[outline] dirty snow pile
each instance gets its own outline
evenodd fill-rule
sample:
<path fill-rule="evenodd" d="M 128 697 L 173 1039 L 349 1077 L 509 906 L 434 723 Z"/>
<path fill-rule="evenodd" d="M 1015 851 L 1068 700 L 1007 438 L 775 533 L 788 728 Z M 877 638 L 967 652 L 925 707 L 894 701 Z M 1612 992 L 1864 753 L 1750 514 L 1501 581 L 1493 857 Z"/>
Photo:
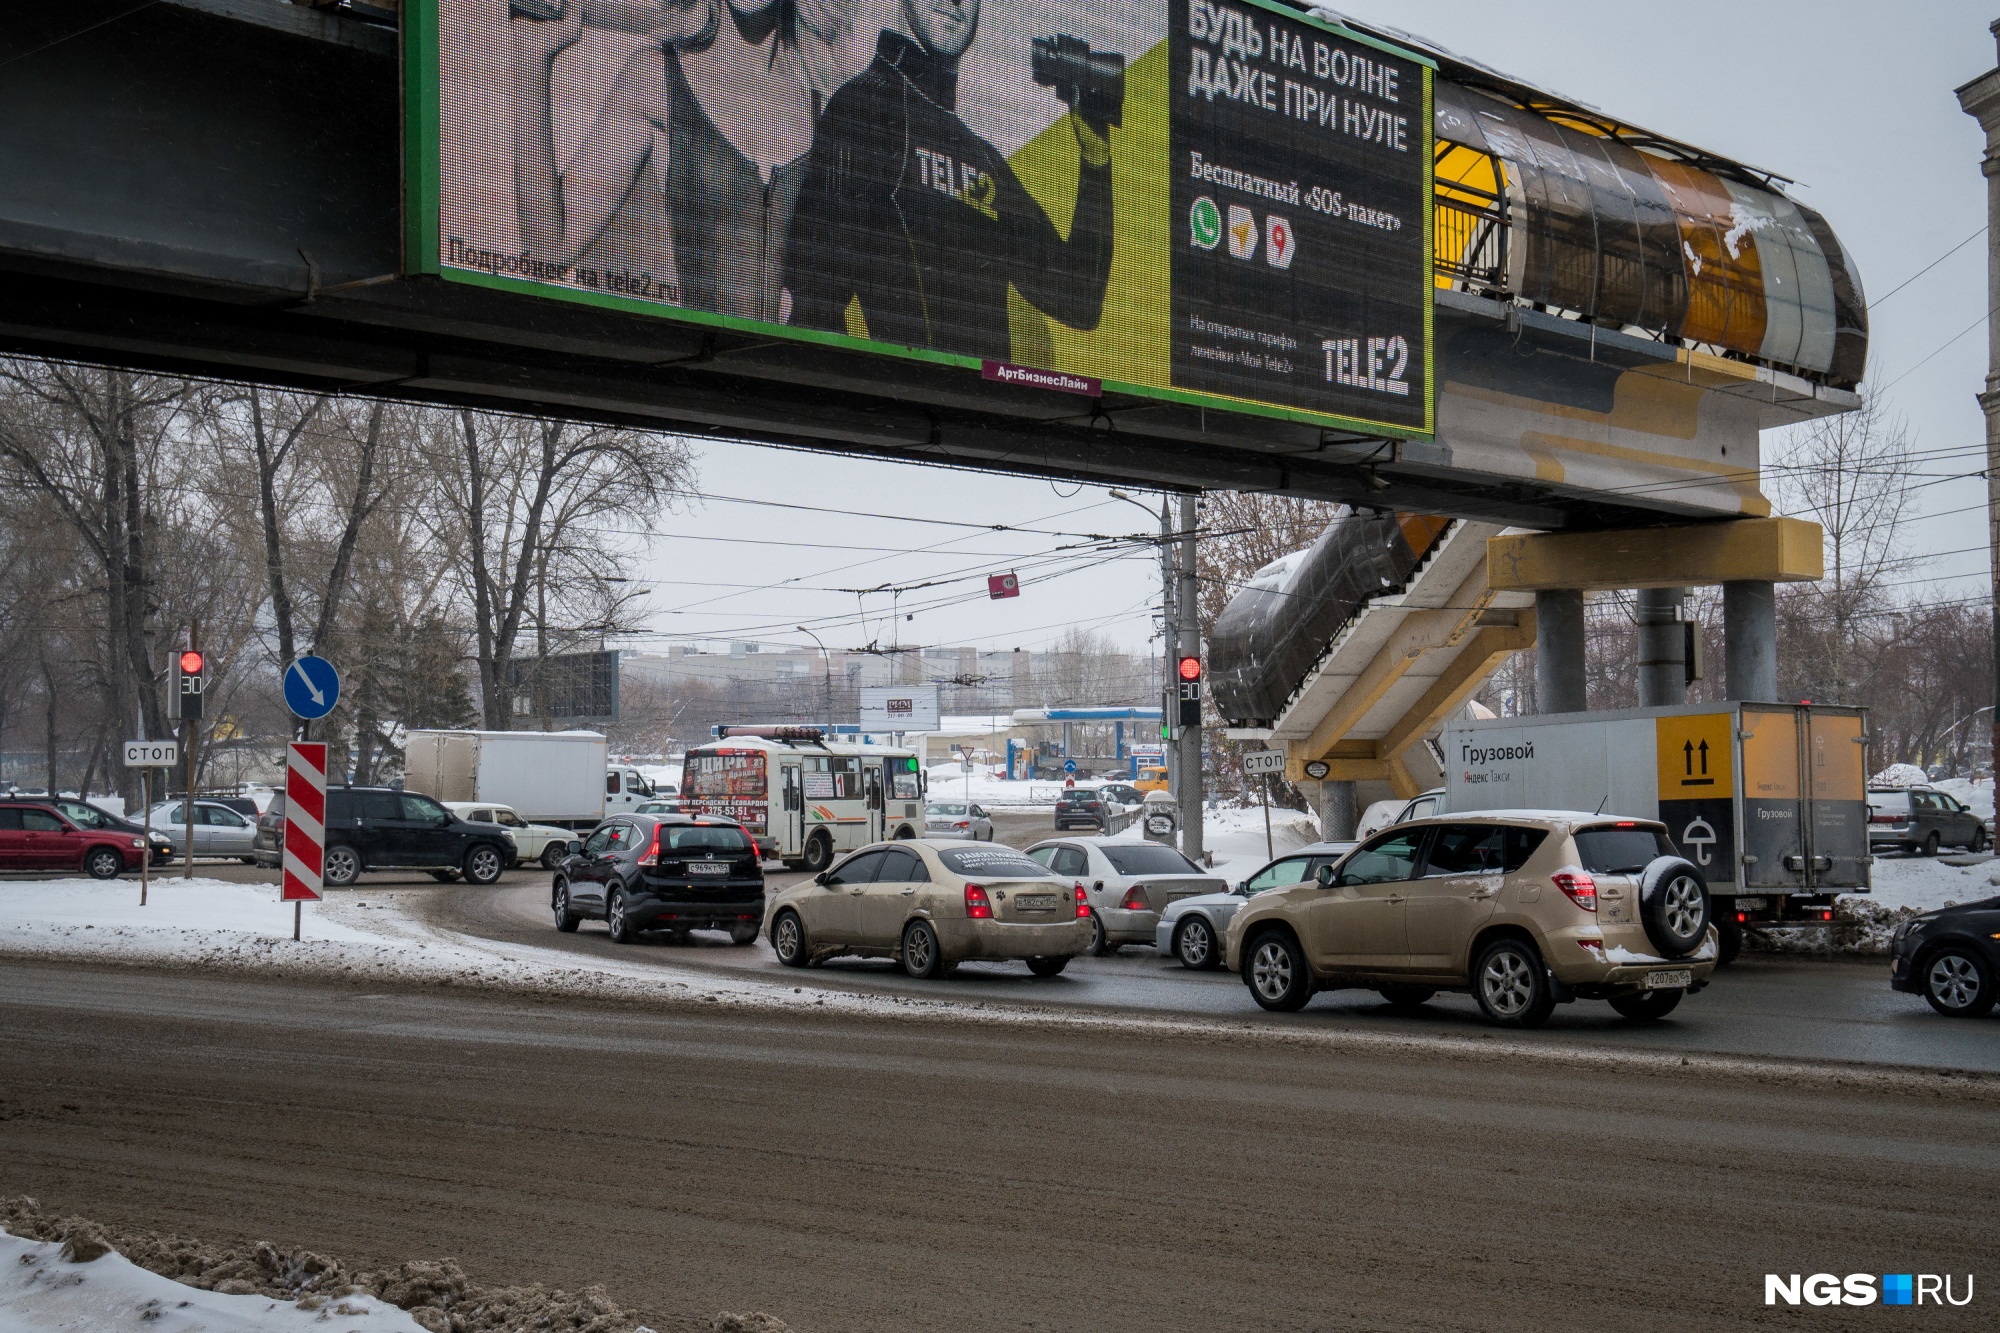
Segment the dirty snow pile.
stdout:
<path fill-rule="evenodd" d="M 80 1217 L 48 1217 L 32 1197 L 0 1201 L 0 1333 L 144 1326 L 155 1333 L 279 1333 L 311 1328 L 329 1333 L 497 1333 L 530 1328 L 545 1333 L 651 1333 L 632 1312 L 614 1305 L 597 1286 L 574 1293 L 534 1286 L 492 1289 L 477 1286 L 450 1260 L 409 1262 L 378 1272 L 349 1272 L 337 1261 L 303 1250 L 281 1251 L 267 1242 L 242 1248 L 206 1244 L 189 1237 L 104 1227 Z"/>

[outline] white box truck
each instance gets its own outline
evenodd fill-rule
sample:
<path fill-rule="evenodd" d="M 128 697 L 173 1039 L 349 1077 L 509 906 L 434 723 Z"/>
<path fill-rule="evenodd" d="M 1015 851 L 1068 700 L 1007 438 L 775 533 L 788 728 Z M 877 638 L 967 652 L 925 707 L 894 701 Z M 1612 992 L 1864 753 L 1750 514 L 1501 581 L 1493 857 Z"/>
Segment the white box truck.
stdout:
<path fill-rule="evenodd" d="M 636 768 L 608 764 L 606 736 L 590 731 L 540 732 L 505 732 L 458 730 L 420 730 L 409 733 L 405 761 L 405 786 L 447 802 L 491 802 L 509 806 L 526 821 L 579 829 L 591 827 L 610 813 L 636 806 L 653 794 Z"/>
<path fill-rule="evenodd" d="M 1831 920 L 1834 895 L 1870 890 L 1865 709 L 1839 706 L 1731 703 L 1485 720 L 1448 725 L 1443 738 L 1444 811 L 1540 808 L 1590 811 L 1661 820 L 1683 855 L 1702 869 L 1710 887 L 1727 954 L 1744 926 L 1808 925 Z"/>

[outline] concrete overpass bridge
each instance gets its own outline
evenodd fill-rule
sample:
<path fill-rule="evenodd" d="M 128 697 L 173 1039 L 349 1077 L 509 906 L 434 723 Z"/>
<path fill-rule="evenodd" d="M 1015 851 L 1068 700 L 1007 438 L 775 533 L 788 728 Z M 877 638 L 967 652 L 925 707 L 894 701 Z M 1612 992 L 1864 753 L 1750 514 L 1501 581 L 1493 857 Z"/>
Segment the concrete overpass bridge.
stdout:
<path fill-rule="evenodd" d="M 1759 174 L 1441 57 L 1437 88 L 1439 429 L 1434 440 L 1365 438 L 1308 425 L 1113 395 L 1087 406 L 1071 395 L 986 383 L 973 373 L 485 290 L 406 272 L 398 32 L 368 5 L 320 10 L 274 0 L 75 0 L 9 7 L 0 27 L 0 282 L 0 345 L 21 352 L 313 388 L 552 413 L 863 455 L 1156 487 L 1260 489 L 1552 530 L 1758 516 L 1757 431 L 1853 405 L 1866 331 L 1856 285 L 1831 230 Z M 1732 209 L 1755 227 L 1731 239 Z"/>

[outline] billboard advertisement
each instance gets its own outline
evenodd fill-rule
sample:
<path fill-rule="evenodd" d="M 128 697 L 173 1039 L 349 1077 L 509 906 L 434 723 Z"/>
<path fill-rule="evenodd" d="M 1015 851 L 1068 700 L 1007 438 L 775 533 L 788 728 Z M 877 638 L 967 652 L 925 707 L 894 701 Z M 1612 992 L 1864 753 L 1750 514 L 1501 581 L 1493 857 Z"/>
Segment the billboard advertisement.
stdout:
<path fill-rule="evenodd" d="M 995 382 L 1096 398 L 1113 392 L 1401 435 L 1431 432 L 1432 69 L 1425 59 L 1263 0 L 415 0 L 407 5 L 408 267 L 449 280 L 957 366 Z"/>
<path fill-rule="evenodd" d="M 868 734 L 907 732 L 934 732 L 940 729 L 939 691 L 936 685 L 894 687 L 863 687 L 860 692 L 859 724 L 862 732 Z"/>

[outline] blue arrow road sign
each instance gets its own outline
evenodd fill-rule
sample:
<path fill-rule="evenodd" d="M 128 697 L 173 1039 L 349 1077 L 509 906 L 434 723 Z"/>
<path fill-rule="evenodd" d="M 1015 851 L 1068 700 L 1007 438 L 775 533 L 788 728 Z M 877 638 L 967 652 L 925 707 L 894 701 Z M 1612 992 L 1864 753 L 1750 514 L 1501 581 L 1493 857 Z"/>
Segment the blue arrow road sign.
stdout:
<path fill-rule="evenodd" d="M 286 670 L 283 680 L 284 695 L 290 711 L 304 720 L 315 720 L 327 716 L 336 705 L 340 692 L 340 680 L 337 672 L 330 662 L 318 656 L 308 655 L 295 659 Z"/>
<path fill-rule="evenodd" d="M 1064 762 L 1063 769 L 1066 773 L 1074 774 L 1078 769 L 1078 763 L 1073 759 L 1069 759 Z"/>

